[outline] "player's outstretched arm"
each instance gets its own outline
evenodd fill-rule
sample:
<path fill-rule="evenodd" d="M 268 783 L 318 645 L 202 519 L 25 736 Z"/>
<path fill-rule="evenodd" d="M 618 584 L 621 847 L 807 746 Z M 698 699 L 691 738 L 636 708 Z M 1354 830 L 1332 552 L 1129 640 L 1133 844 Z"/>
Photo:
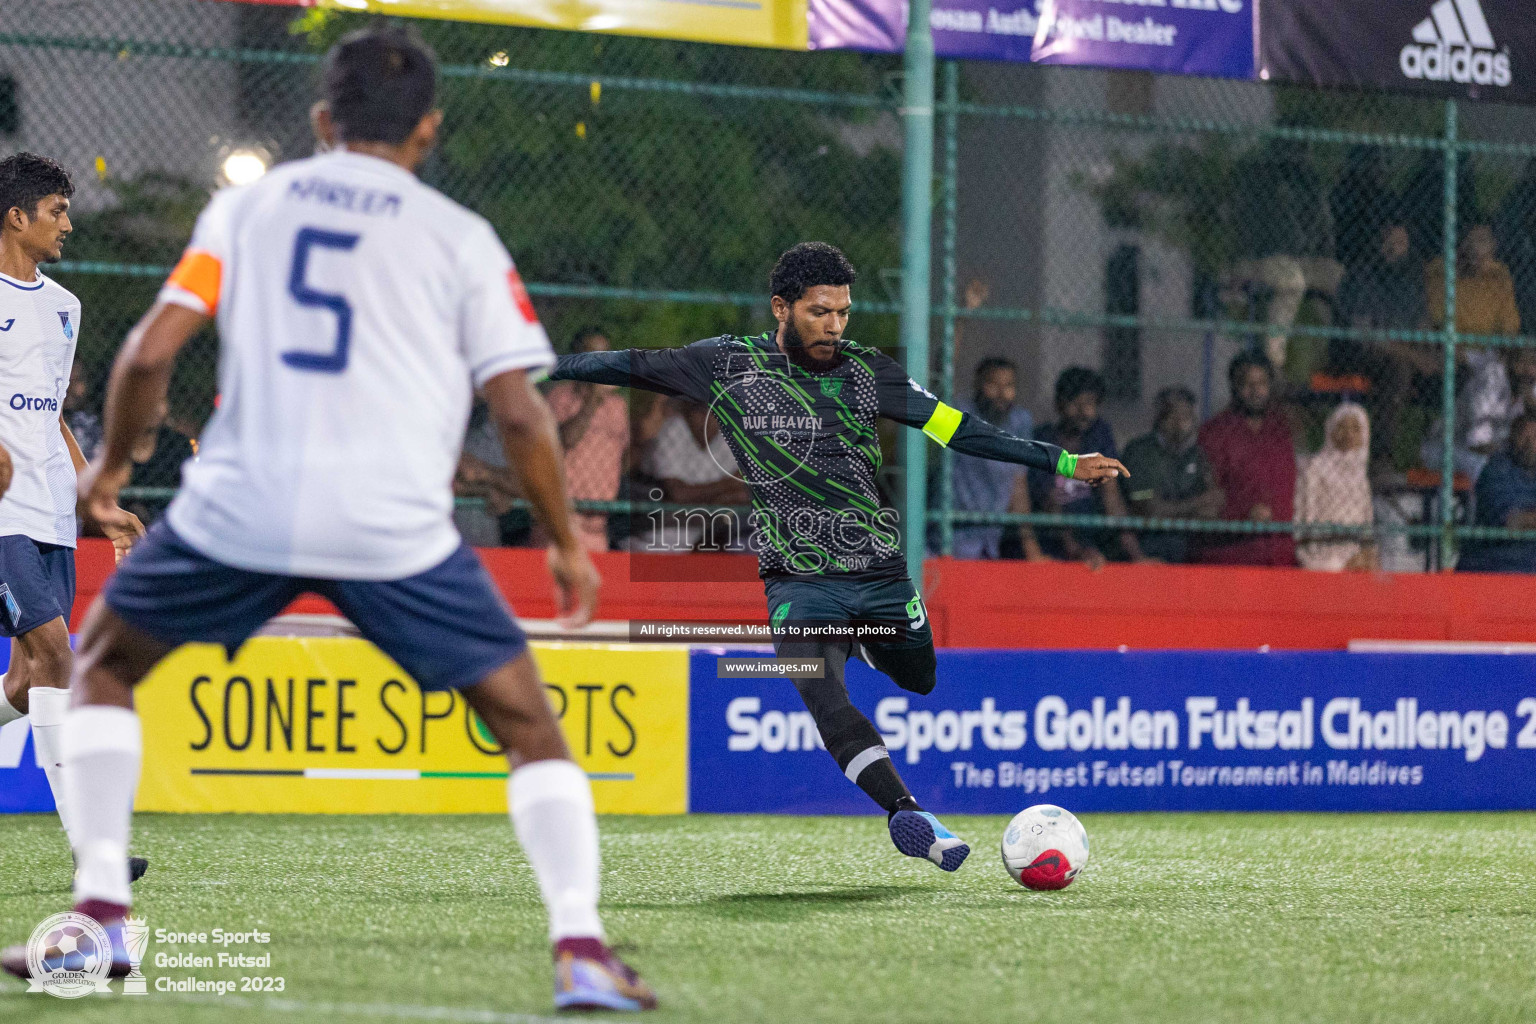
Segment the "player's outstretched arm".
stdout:
<path fill-rule="evenodd" d="M 870 360 L 875 378 L 880 415 L 919 429 L 933 440 L 958 452 L 980 458 L 1017 464 L 1094 484 L 1117 476 L 1130 477 L 1122 463 L 1098 454 L 1075 456 L 1052 444 L 1018 437 L 1003 431 L 985 420 L 948 405 L 911 379 L 900 365 L 883 353 L 861 349 L 860 355 Z"/>
<path fill-rule="evenodd" d="M 1020 438 L 1002 431 L 985 421 L 968 414 L 962 414 L 962 421 L 948 444 L 955 451 L 993 460 L 1016 463 L 1096 485 L 1105 480 L 1131 475 L 1121 462 L 1097 453 L 1074 455 L 1048 443 Z"/>
<path fill-rule="evenodd" d="M 7 492 L 12 481 L 14 470 L 14 464 L 8 449 L 0 443 L 0 496 Z"/>
<path fill-rule="evenodd" d="M 588 555 L 577 538 L 565 485 L 562 454 L 555 418 L 534 387 L 527 371 L 520 369 L 499 374 L 484 383 L 483 391 L 509 461 L 536 515 L 553 539 L 549 556 L 549 566 L 560 590 L 563 627 L 578 628 L 590 621 L 594 615 L 600 579 Z"/>
<path fill-rule="evenodd" d="M 548 376 L 549 380 L 575 380 L 601 384 L 625 387 L 631 386 L 630 374 L 631 350 L 574 353 L 560 356 Z"/>
<path fill-rule="evenodd" d="M 967 414 L 962 414 L 962 422 L 949 442 L 949 447 L 958 452 L 999 461 L 1021 464 L 1043 471 L 1096 485 L 1106 480 L 1121 477 L 1129 478 L 1129 471 L 1117 460 L 1097 453 L 1075 455 L 1049 443 L 1020 438 L 1000 430 L 988 422 Z"/>
<path fill-rule="evenodd" d="M 105 528 L 109 525 L 132 530 L 131 515 L 117 507 L 117 498 L 131 473 L 131 451 L 134 441 L 151 426 L 166 395 L 175 359 L 186 343 L 208 323 L 209 317 L 186 306 L 158 301 L 130 332 L 114 362 L 108 386 L 104 419 L 104 436 L 100 455 L 78 475 L 79 496 L 87 516 Z"/>
<path fill-rule="evenodd" d="M 712 364 L 717 339 L 709 339 L 680 348 L 584 352 L 560 356 L 554 369 L 549 375 L 549 380 L 578 380 L 621 387 L 636 388 L 707 403 L 711 400 Z"/>
<path fill-rule="evenodd" d="M 1050 473 L 1061 472 L 1064 452 L 1060 447 L 1044 442 L 1018 437 L 1001 430 L 985 420 L 940 404 L 939 419 L 945 410 L 958 418 L 954 431 L 946 440 L 935 438 L 957 452 L 991 460 L 1019 464 Z M 924 431 L 935 437 L 934 428 L 930 426 Z"/>
<path fill-rule="evenodd" d="M 882 353 L 860 347 L 858 357 L 868 360 L 874 374 L 880 415 L 920 430 L 939 444 L 964 454 L 991 460 L 1019 464 L 1045 472 L 1096 482 L 1112 475 L 1093 462 L 1084 471 L 1087 475 L 1077 475 L 1079 459 L 1053 444 L 1018 437 L 1001 430 L 985 420 L 948 405 L 910 378 L 900 364 Z M 1129 476 L 1116 461 L 1120 474 Z M 1081 459 L 1099 459 L 1097 455 Z"/>

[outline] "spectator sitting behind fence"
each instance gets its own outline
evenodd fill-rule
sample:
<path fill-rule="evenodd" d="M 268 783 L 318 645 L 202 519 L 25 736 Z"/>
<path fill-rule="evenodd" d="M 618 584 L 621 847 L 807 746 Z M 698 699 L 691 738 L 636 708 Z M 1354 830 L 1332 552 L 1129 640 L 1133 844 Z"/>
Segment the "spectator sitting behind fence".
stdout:
<path fill-rule="evenodd" d="M 1523 324 L 1528 331 L 1536 324 L 1536 157 L 1527 162 L 1521 178 L 1500 205 L 1494 219 L 1496 236 L 1499 244 L 1499 256 L 1512 274 L 1518 310 Z"/>
<path fill-rule="evenodd" d="M 953 504 L 957 511 L 1028 514 L 1031 509 L 1027 468 L 1022 466 L 955 453 L 952 457 Z M 1030 437 L 1034 425 L 1029 411 L 1017 405 L 1017 371 L 1012 361 L 995 356 L 983 359 L 976 369 L 973 401 L 958 406 L 962 412 L 973 414 L 1015 437 Z M 956 525 L 953 534 L 953 556 L 964 559 L 996 559 L 1002 557 L 1005 527 L 989 525 Z M 1032 561 L 1046 558 L 1031 527 L 1026 524 L 1017 528 L 1024 557 Z"/>
<path fill-rule="evenodd" d="M 1384 149 L 1378 146 L 1361 145 L 1350 148 L 1338 181 L 1329 193 L 1329 210 L 1335 230 L 1335 256 L 1351 273 L 1375 257 L 1382 227 L 1396 216 L 1403 202 L 1389 183 Z"/>
<path fill-rule="evenodd" d="M 1236 169 L 1235 224 L 1239 257 L 1232 270 L 1235 280 L 1250 289 L 1259 288 L 1269 292 L 1265 322 L 1274 328 L 1264 347 L 1274 367 L 1286 365 L 1288 334 L 1296 320 L 1308 290 L 1334 297 L 1345 269 L 1335 257 L 1327 198 L 1305 148 L 1294 141 L 1277 139 L 1239 163 Z"/>
<path fill-rule="evenodd" d="M 1521 326 L 1512 277 L 1507 267 L 1496 258 L 1495 236 L 1488 225 L 1476 225 L 1469 229 L 1458 248 L 1456 273 L 1456 327 L 1461 334 L 1514 336 L 1519 334 Z M 1430 261 L 1425 272 L 1428 312 L 1435 329 L 1443 329 L 1446 317 L 1445 260 L 1441 257 Z"/>
<path fill-rule="evenodd" d="M 101 416 L 98 410 L 93 408 L 92 392 L 83 363 L 76 359 L 72 366 L 63 406 L 64 417 L 86 460 L 91 462 L 96 456 L 103 436 Z"/>
<path fill-rule="evenodd" d="M 1370 428 L 1367 413 L 1362 406 L 1347 401 L 1334 409 L 1325 424 L 1323 449 L 1308 460 L 1298 479 L 1295 523 L 1353 526 L 1370 526 L 1374 520 L 1371 489 L 1368 477 Z M 1327 527 L 1298 530 L 1297 558 L 1304 568 L 1325 571 L 1365 571 L 1380 568 L 1374 541 L 1346 535 L 1330 535 Z"/>
<path fill-rule="evenodd" d="M 1293 513 L 1297 472 L 1291 432 L 1284 416 L 1272 402 L 1274 369 L 1263 353 L 1240 352 L 1229 365 L 1231 406 L 1208 421 L 1201 429 L 1198 442 L 1212 465 L 1216 485 L 1225 496 L 1221 518 L 1259 523 L 1289 522 Z M 1294 539 L 1287 533 L 1265 532 L 1251 535 L 1211 534 L 1199 543 L 1198 560 L 1206 563 L 1271 566 L 1295 566 Z"/>
<path fill-rule="evenodd" d="M 674 398 L 672 412 L 661 425 L 648 458 L 647 475 L 660 482 L 659 494 L 653 491 L 647 497 L 681 505 L 740 506 L 749 504 L 749 495 L 717 419 L 702 404 Z M 672 510 L 659 518 L 649 518 L 639 526 L 647 534 L 636 547 L 651 551 L 688 551 L 697 547 L 710 550 L 737 549 L 745 540 L 748 524 L 745 516 L 717 517 Z"/>
<path fill-rule="evenodd" d="M 1421 264 L 1414 258 L 1408 229 L 1402 223 L 1389 223 L 1380 230 L 1377 246 L 1370 257 L 1352 267 L 1340 287 L 1338 310 L 1341 322 L 1346 326 L 1359 330 L 1422 330 L 1428 323 L 1424 272 Z"/>
<path fill-rule="evenodd" d="M 1468 353 L 1471 375 L 1459 394 L 1456 406 L 1454 469 L 1475 481 L 1489 458 L 1504 448 L 1513 420 L 1527 411 L 1536 412 L 1536 349 L 1516 348 L 1500 350 L 1477 349 Z M 1425 466 L 1438 471 L 1443 464 L 1443 419 L 1436 418 L 1419 450 Z"/>
<path fill-rule="evenodd" d="M 1128 443 L 1123 460 L 1131 475 L 1129 506 L 1134 515 L 1157 518 L 1191 519 L 1216 518 L 1223 508 L 1224 496 L 1215 485 L 1210 463 L 1196 442 L 1196 397 L 1188 388 L 1178 386 L 1165 388 L 1156 396 L 1154 430 Z M 1144 554 L 1174 564 L 1187 561 L 1189 535 L 1178 532 L 1153 532 L 1141 534 L 1139 541 Z"/>
<path fill-rule="evenodd" d="M 557 381 L 544 394 L 557 423 L 564 455 L 567 492 L 573 500 L 613 501 L 618 493 L 623 465 L 630 441 L 630 427 L 626 405 L 614 386 L 581 381 Z M 578 514 L 574 518 L 581 543 L 590 551 L 608 550 L 608 516 L 604 514 Z M 569 348 L 572 353 L 611 350 L 611 344 L 601 328 L 587 326 L 576 333 Z M 534 545 L 545 545 L 541 527 L 534 527 Z"/>
<path fill-rule="evenodd" d="M 1429 325 L 1423 267 L 1414 255 L 1408 230 L 1402 223 L 1388 223 L 1379 230 L 1379 244 L 1368 259 L 1352 266 L 1341 285 L 1337 304 L 1339 324 L 1355 330 L 1423 330 Z M 1380 428 L 1378 440 L 1382 455 L 1397 433 L 1402 413 L 1415 396 L 1415 371 L 1426 381 L 1443 373 L 1443 350 L 1438 346 L 1401 342 L 1369 342 L 1340 338 L 1329 342 L 1330 368 L 1335 373 L 1365 375 L 1371 386 L 1367 399 L 1371 413 Z"/>
<path fill-rule="evenodd" d="M 524 546 L 530 541 L 533 518 L 526 509 L 513 507 L 523 497 L 521 486 L 508 464 L 501 448 L 499 431 L 484 402 L 478 402 L 472 411 L 453 485 L 456 498 L 480 498 L 481 505 L 455 505 L 454 522 L 466 542 L 475 546 Z"/>
<path fill-rule="evenodd" d="M 1461 363 L 1471 373 L 1458 403 L 1456 445 L 1453 453 L 1454 469 L 1475 480 L 1489 456 L 1502 448 L 1508 423 L 1519 413 L 1511 404 L 1521 396 L 1521 385 L 1509 371 L 1503 351 L 1480 346 L 1458 348 Z M 1496 242 L 1492 230 L 1484 224 L 1470 227 L 1458 248 L 1456 268 L 1456 322 L 1458 333 L 1477 335 L 1519 335 L 1521 324 L 1512 277 L 1507 267 L 1496 258 Z M 1445 261 L 1441 257 L 1430 262 L 1425 270 L 1429 317 L 1435 329 L 1443 329 L 1446 321 Z M 1425 465 L 1437 469 L 1443 464 L 1443 420 L 1432 426 L 1419 451 Z"/>
<path fill-rule="evenodd" d="M 167 424 L 169 411 L 166 403 L 162 401 L 153 424 L 139 437 L 130 451 L 132 467 L 128 488 L 176 488 L 180 485 L 182 464 L 194 456 L 195 450 L 190 439 Z M 126 507 L 146 523 L 156 519 L 165 506 L 165 502 L 137 500 Z"/>
<path fill-rule="evenodd" d="M 1521 530 L 1536 530 L 1536 412 L 1528 412 L 1518 416 L 1512 425 L 1506 450 L 1492 457 L 1478 479 L 1476 487 L 1476 525 Z M 1458 571 L 1536 573 L 1536 542 L 1524 541 L 1468 541 L 1457 567 Z"/>
<path fill-rule="evenodd" d="M 1058 377 L 1055 388 L 1056 422 L 1044 424 L 1035 430 L 1034 439 L 1059 446 L 1071 454 L 1098 453 L 1112 459 L 1118 456 L 1111 426 L 1098 415 L 1105 392 L 1105 379 L 1096 371 L 1082 367 L 1068 367 Z M 1096 488 L 1075 480 L 1029 470 L 1030 501 L 1039 511 L 1056 514 L 1125 516 L 1128 512 L 1117 480 L 1111 480 Z M 1092 568 L 1100 568 L 1106 560 L 1105 548 L 1128 561 L 1146 560 L 1135 535 L 1131 531 L 1081 530 L 1074 527 L 1039 531 L 1040 545 L 1047 555 L 1083 561 Z"/>

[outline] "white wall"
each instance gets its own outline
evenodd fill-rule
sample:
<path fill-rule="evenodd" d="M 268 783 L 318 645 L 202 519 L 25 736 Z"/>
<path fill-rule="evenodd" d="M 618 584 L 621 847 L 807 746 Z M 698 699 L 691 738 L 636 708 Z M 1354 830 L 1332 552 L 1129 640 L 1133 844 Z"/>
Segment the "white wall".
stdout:
<path fill-rule="evenodd" d="M 1194 274 L 1188 253 L 1151 234 L 1106 227 L 1097 200 L 1082 184 L 1109 176 L 1116 152 L 1135 158 L 1171 135 L 995 118 L 967 118 L 961 124 L 959 276 L 962 292 L 967 278 L 980 275 L 993 283 L 990 305 L 1055 308 L 1097 314 L 1105 311 L 1104 270 L 1115 249 L 1128 243 L 1141 249 L 1141 315 L 1152 318 L 1189 319 Z M 1040 419 L 1051 417 L 1055 376 L 1069 365 L 1103 366 L 1104 332 L 1012 323 L 968 323 L 956 361 L 956 394 L 968 398 L 975 364 L 989 354 L 1014 357 L 1021 370 L 1021 400 Z M 1091 69 L 1002 66 L 974 62 L 966 66 L 967 80 L 982 102 L 1023 104 L 1058 110 L 1109 111 L 1137 91 L 1121 89 L 1117 100 L 1114 73 Z M 1149 427 L 1155 392 L 1176 383 L 1200 392 L 1206 355 L 1205 335 L 1185 332 L 1142 330 L 1142 400 L 1105 409 L 1122 442 Z M 1265 124 L 1273 115 L 1272 92 L 1262 86 L 1198 79 L 1161 77 L 1150 80 L 1145 109 L 1113 112 Z M 1226 404 L 1225 365 L 1238 348 L 1234 339 L 1217 338 L 1212 347 L 1211 399 L 1213 410 Z"/>
<path fill-rule="evenodd" d="M 214 184 L 220 148 L 231 142 L 238 128 L 236 67 L 227 60 L 152 57 L 33 46 L 0 46 L 0 72 L 17 78 L 22 123 L 19 134 L 0 138 L 0 155 L 27 149 L 57 159 L 69 168 L 77 183 L 76 204 L 86 213 L 110 202 L 110 193 L 100 184 L 95 163 L 101 157 L 111 178 L 130 179 L 152 169 Z M 0 0 L 0 31 L 8 35 L 103 40 L 152 39 L 205 47 L 235 46 L 240 5 L 173 0 Z"/>

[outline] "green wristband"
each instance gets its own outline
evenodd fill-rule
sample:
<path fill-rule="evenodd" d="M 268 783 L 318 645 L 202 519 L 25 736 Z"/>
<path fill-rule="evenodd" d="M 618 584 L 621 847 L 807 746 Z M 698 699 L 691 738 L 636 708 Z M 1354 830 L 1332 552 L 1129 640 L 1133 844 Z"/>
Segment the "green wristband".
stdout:
<path fill-rule="evenodd" d="M 1080 456 L 1062 451 L 1058 459 L 1056 470 L 1057 475 L 1069 478 L 1074 478 Z"/>

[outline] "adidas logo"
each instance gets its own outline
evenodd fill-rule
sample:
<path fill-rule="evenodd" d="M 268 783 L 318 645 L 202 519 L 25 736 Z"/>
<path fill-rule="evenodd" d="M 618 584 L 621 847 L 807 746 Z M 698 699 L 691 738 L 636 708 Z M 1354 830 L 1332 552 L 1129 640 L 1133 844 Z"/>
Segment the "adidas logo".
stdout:
<path fill-rule="evenodd" d="M 1430 15 L 1415 27 L 1412 34 L 1414 41 L 1400 51 L 1400 70 L 1409 79 L 1507 87 L 1513 82 L 1509 52 L 1495 52 L 1497 45 L 1490 30 L 1479 0 L 1438 0 L 1431 8 Z"/>

